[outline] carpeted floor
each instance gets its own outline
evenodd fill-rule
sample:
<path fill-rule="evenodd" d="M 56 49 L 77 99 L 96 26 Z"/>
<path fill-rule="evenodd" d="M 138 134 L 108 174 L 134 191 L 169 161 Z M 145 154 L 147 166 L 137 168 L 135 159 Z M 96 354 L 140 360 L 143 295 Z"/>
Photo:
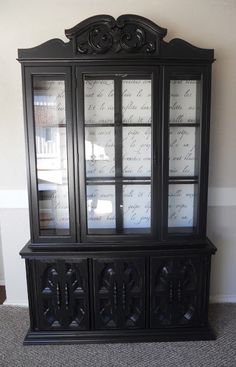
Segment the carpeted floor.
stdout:
<path fill-rule="evenodd" d="M 28 310 L 25 308 L 5 306 L 0 306 L 0 367 L 53 367 L 63 366 L 70 367 L 172 367 L 178 366 L 185 367 L 236 367 L 236 304 L 216 304 L 211 306 L 210 313 L 211 323 L 218 336 L 216 341 L 184 342 L 114 344 L 69 345 L 55 346 L 23 346 L 22 342 L 28 327 Z"/>

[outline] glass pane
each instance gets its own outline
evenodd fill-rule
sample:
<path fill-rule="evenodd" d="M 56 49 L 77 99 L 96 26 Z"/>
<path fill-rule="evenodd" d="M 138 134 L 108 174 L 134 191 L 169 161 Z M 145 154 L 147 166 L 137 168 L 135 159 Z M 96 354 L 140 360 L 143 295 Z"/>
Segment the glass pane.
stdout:
<path fill-rule="evenodd" d="M 132 176 L 151 176 L 151 127 L 123 127 L 123 154 L 122 158 L 123 162 L 123 176 L 127 177 Z"/>
<path fill-rule="evenodd" d="M 168 227 L 192 227 L 196 226 L 196 215 L 195 215 L 197 207 L 196 206 L 198 193 L 197 192 L 197 185 L 191 184 L 169 184 L 169 201 L 168 208 L 169 206 L 168 221 Z"/>
<path fill-rule="evenodd" d="M 39 200 L 40 222 L 40 226 L 41 230 L 53 230 L 52 234 L 54 233 L 63 234 L 61 233 L 68 234 L 69 223 L 68 202 L 68 189 L 66 185 L 47 184 L 39 183 Z M 50 231 L 47 232 L 50 234 Z"/>
<path fill-rule="evenodd" d="M 170 80 L 170 94 L 169 117 L 169 123 L 200 123 L 200 80 Z"/>
<path fill-rule="evenodd" d="M 84 106 L 85 124 L 99 124 L 103 123 L 112 124 L 114 123 L 114 80 L 92 80 L 88 79 L 84 81 L 84 91 L 85 97 Z"/>
<path fill-rule="evenodd" d="M 123 185 L 123 224 L 124 228 L 151 228 L 151 189 L 150 185 L 142 185 L 136 184 L 138 185 Z"/>
<path fill-rule="evenodd" d="M 126 79 L 122 81 L 122 119 L 123 123 L 135 124 L 140 123 L 146 123 L 151 124 L 152 119 L 151 104 L 151 80 L 146 79 L 142 80 L 136 79 Z"/>
<path fill-rule="evenodd" d="M 115 185 L 87 185 L 87 219 L 88 233 L 90 229 L 101 229 L 116 228 L 115 205 Z"/>
<path fill-rule="evenodd" d="M 197 172 L 198 158 L 196 154 L 196 134 L 198 130 L 194 127 L 175 127 L 171 126 L 169 130 L 169 176 L 194 176 Z"/>
<path fill-rule="evenodd" d="M 38 80 L 35 77 L 34 82 L 34 108 L 35 122 L 37 126 L 45 126 L 57 124 L 65 124 L 65 87 L 63 79 L 59 81 L 53 80 Z"/>
<path fill-rule="evenodd" d="M 69 235 L 69 215 L 68 192 L 67 163 L 66 128 L 65 99 L 65 81 L 51 81 L 35 77 L 33 85 L 34 103 L 35 132 L 37 176 L 38 188 L 39 210 L 40 232 L 44 235 Z"/>
<path fill-rule="evenodd" d="M 114 127 L 85 127 L 85 145 L 86 167 L 86 176 L 91 177 L 114 176 L 115 172 L 115 162 L 114 139 Z"/>

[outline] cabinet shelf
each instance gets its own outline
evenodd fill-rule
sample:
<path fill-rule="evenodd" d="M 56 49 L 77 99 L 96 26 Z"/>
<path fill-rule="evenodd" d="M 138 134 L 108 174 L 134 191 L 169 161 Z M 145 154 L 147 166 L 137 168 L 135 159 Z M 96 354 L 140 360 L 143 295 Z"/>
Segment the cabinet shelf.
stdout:
<path fill-rule="evenodd" d="M 200 123 L 177 123 L 169 122 L 169 127 L 200 127 Z"/>
<path fill-rule="evenodd" d="M 192 235 L 197 234 L 197 227 L 169 227 L 168 230 L 169 235 L 173 235 L 172 234 L 181 236 L 182 235 Z"/>
<path fill-rule="evenodd" d="M 173 184 L 177 183 L 182 184 L 194 184 L 199 182 L 199 181 L 198 177 L 194 176 L 194 177 L 185 176 L 181 176 L 177 177 L 178 176 L 172 176 L 174 177 L 169 177 L 168 182 L 170 183 L 168 184 Z"/>
<path fill-rule="evenodd" d="M 134 184 L 145 183 L 150 184 L 151 180 L 151 178 L 149 177 L 89 177 L 86 179 L 86 183 L 89 184 L 96 184 L 94 183 L 103 184 L 117 183 Z"/>
<path fill-rule="evenodd" d="M 121 122 L 107 123 L 86 123 L 84 124 L 85 128 L 88 127 L 112 127 L 116 126 L 125 127 L 150 127 L 151 125 L 151 123 L 124 123 L 120 121 Z M 190 125 L 193 126 L 193 124 Z"/>
<path fill-rule="evenodd" d="M 54 124 L 53 122 L 52 124 L 48 123 L 46 124 L 38 124 L 37 127 L 44 128 L 66 128 L 68 124 L 64 123 Z"/>

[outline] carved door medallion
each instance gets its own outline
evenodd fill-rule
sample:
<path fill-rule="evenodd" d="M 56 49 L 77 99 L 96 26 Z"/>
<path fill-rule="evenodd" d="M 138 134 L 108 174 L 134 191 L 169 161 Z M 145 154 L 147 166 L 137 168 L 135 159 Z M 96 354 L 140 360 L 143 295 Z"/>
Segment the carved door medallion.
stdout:
<path fill-rule="evenodd" d="M 40 324 L 43 329 L 83 329 L 88 329 L 88 292 L 87 261 L 85 260 L 69 261 L 60 260 L 53 262 L 45 261 L 41 261 L 37 263 L 39 295 L 38 301 L 40 314 L 39 313 Z"/>
<path fill-rule="evenodd" d="M 198 313 L 199 275 L 199 270 L 200 262 L 198 258 L 190 257 L 191 258 L 182 257 L 178 258 L 155 258 L 151 260 L 151 327 L 158 327 L 178 325 L 186 326 L 194 324 L 198 317 Z"/>
<path fill-rule="evenodd" d="M 145 321 L 145 306 L 144 302 L 145 296 L 145 266 L 144 259 L 136 259 L 99 259 L 94 260 L 94 268 L 95 286 L 94 291 L 95 313 L 95 323 L 97 329 L 121 329 L 143 328 Z"/>

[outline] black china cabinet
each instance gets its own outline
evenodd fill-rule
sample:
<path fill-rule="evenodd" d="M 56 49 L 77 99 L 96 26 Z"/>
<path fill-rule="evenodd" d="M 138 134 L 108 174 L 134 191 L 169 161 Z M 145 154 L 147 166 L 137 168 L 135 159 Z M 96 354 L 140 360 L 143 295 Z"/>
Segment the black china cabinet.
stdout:
<path fill-rule="evenodd" d="M 30 328 L 24 344 L 184 340 L 214 339 L 214 335 L 208 323 L 209 288 L 211 256 L 217 250 L 206 236 L 210 108 L 211 86 L 211 66 L 214 59 L 213 50 L 197 48 L 178 38 L 167 43 L 163 39 L 168 31 L 145 18 L 134 15 L 123 15 L 116 20 L 107 14 L 92 17 L 65 31 L 69 42 L 53 39 L 35 48 L 19 50 L 18 59 L 22 66 L 26 138 L 27 146 L 31 240 L 20 252 L 26 263 L 30 316 Z"/>

